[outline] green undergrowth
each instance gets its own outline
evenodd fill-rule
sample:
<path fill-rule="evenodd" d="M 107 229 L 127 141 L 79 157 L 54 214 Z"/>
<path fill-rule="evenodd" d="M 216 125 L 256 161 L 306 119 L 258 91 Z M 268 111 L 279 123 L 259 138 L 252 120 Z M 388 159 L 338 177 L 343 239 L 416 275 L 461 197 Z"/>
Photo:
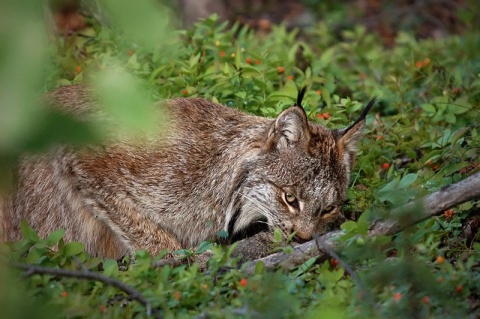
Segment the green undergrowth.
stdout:
<path fill-rule="evenodd" d="M 63 243 L 61 230 L 42 240 L 27 226 L 22 227 L 25 239 L 16 243 L 0 244 L 0 306 L 3 318 L 143 318 L 149 316 L 171 318 L 392 318 L 475 318 L 478 314 L 480 276 L 478 271 L 480 254 L 478 224 L 479 200 L 467 202 L 440 216 L 431 218 L 396 235 L 368 238 L 367 233 L 369 223 L 411 200 L 429 194 L 479 171 L 480 73 L 480 44 L 478 31 L 472 30 L 462 35 L 418 41 L 410 34 L 400 33 L 393 48 L 384 48 L 378 39 L 360 26 L 343 32 L 341 40 L 331 35 L 327 21 L 305 30 L 288 31 L 282 26 L 274 26 L 271 34 L 259 35 L 245 27 L 225 25 L 210 17 L 188 31 L 175 31 L 162 24 L 167 31 L 156 29 L 164 38 L 161 47 L 144 44 L 158 40 L 132 41 L 128 33 L 118 31 L 116 24 L 100 23 L 90 16 L 90 27 L 66 38 L 58 36 L 48 47 L 43 60 L 31 61 L 13 60 L 26 77 L 28 72 L 19 66 L 24 63 L 32 66 L 36 81 L 12 83 L 12 97 L 20 96 L 22 90 L 39 94 L 61 85 L 87 83 L 98 89 L 107 101 L 122 101 L 123 108 L 116 110 L 121 118 L 135 117 L 142 103 L 177 97 L 203 97 L 249 113 L 272 117 L 294 102 L 299 88 L 308 86 L 304 106 L 310 120 L 331 128 L 343 128 L 355 120 L 363 106 L 374 96 L 378 100 L 367 120 L 365 136 L 361 143 L 344 212 L 351 220 L 342 225 L 345 235 L 341 240 L 340 261 L 332 259 L 319 263 L 311 260 L 294 270 L 265 271 L 259 265 L 254 275 L 246 276 L 224 248 L 214 247 L 215 255 L 202 273 L 196 265 L 156 268 L 151 265 L 160 258 L 138 251 L 133 262 L 108 260 L 88 257 L 80 243 Z M 4 127 L 15 143 L 0 138 L 0 168 L 10 167 L 12 159 L 29 148 L 34 140 L 45 147 L 55 140 L 54 124 L 31 126 L 31 114 L 13 113 L 17 126 Z M 95 280 L 36 274 L 33 269 L 20 269 L 20 264 L 98 273 L 121 280 L 141 293 L 148 305 L 126 295 L 121 289 Z M 9 106 L 21 108 L 25 100 L 11 98 Z M 3 67 L 2 80 L 12 78 L 12 70 Z M 467 224 L 474 230 L 473 234 L 464 232 Z M 77 138 L 66 133 L 64 140 Z M 143 126 L 141 119 L 131 127 Z M 345 264 L 355 272 L 345 272 Z"/>

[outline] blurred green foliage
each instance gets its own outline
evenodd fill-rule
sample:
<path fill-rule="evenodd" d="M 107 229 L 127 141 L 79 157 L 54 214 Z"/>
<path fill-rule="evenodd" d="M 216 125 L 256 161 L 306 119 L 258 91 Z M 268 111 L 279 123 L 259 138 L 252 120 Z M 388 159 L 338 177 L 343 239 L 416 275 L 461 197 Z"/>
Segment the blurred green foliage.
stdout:
<path fill-rule="evenodd" d="M 63 243 L 61 230 L 42 240 L 28 227 L 24 226 L 25 239 L 16 243 L 0 244 L 0 309 L 4 318 L 39 317 L 110 317 L 114 318 L 147 317 L 146 309 L 135 301 L 125 301 L 125 293 L 97 281 L 60 278 L 49 275 L 20 276 L 20 272 L 4 265 L 10 261 L 71 269 L 87 269 L 120 279 L 139 290 L 165 318 L 197 317 L 204 318 L 256 317 L 363 318 L 368 317 L 409 318 L 451 318 L 479 316 L 474 306 L 480 292 L 478 232 L 471 241 L 461 237 L 462 226 L 480 211 L 478 199 L 454 208 L 453 214 L 432 218 L 396 236 L 366 237 L 367 228 L 371 220 L 408 201 L 457 181 L 479 170 L 480 43 L 478 30 L 473 29 L 460 36 L 418 41 L 409 33 L 400 33 L 393 48 L 385 49 L 377 38 L 360 26 L 342 31 L 341 41 L 330 32 L 327 20 L 301 33 L 276 25 L 270 34 L 259 36 L 244 26 L 219 24 L 214 16 L 196 25 L 192 30 L 176 31 L 170 27 L 171 14 L 155 2 L 98 2 L 106 7 L 104 20 L 87 16 L 89 27 L 67 38 L 56 36 L 50 42 L 45 32 L 43 2 L 6 0 L 1 3 L 0 36 L 0 174 L 5 185 L 16 157 L 26 151 L 39 150 L 57 142 L 89 143 L 100 128 L 84 127 L 79 131 L 74 120 L 44 111 L 40 101 L 42 93 L 60 85 L 86 83 L 94 88 L 110 113 L 134 132 L 151 128 L 150 101 L 180 96 L 203 97 L 252 113 L 272 117 L 295 101 L 298 87 L 308 85 L 305 108 L 311 120 L 332 128 L 347 126 L 370 97 L 378 96 L 378 104 L 367 120 L 367 131 L 361 146 L 345 211 L 353 216 L 362 213 L 359 220 L 345 223 L 341 258 L 356 269 L 368 292 L 332 261 L 319 264 L 309 261 L 292 273 L 266 273 L 259 267 L 256 275 L 245 278 L 236 265 L 219 246 L 206 274 L 194 266 L 152 268 L 155 258 L 142 251 L 138 252 L 134 263 L 118 266 L 116 261 L 88 257 L 80 243 Z"/>

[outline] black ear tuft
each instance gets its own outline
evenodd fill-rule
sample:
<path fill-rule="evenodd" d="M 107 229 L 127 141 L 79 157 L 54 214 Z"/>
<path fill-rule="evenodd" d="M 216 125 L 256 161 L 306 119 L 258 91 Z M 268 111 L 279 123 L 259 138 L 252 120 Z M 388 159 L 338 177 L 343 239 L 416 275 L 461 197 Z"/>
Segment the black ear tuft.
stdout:
<path fill-rule="evenodd" d="M 349 127 L 342 133 L 345 134 L 349 131 L 349 130 L 357 125 L 357 124 L 365 119 L 368 113 L 375 103 L 376 101 L 376 97 L 373 97 L 369 102 L 358 119 Z"/>
<path fill-rule="evenodd" d="M 302 105 L 302 101 L 305 95 L 307 88 L 305 85 L 304 87 L 299 90 L 296 103 L 295 104 L 295 105 L 300 107 L 303 108 Z"/>

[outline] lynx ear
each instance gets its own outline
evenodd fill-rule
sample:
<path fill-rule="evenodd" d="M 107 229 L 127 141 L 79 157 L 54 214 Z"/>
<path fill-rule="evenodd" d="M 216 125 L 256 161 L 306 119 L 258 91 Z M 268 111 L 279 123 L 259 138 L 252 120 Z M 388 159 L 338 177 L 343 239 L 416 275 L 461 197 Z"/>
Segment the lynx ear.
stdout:
<path fill-rule="evenodd" d="M 270 146 L 276 145 L 277 149 L 284 149 L 294 147 L 307 145 L 310 139 L 310 132 L 308 126 L 307 118 L 304 110 L 299 106 L 295 105 L 285 110 L 276 118 L 269 131 L 267 141 L 267 145 Z"/>
<path fill-rule="evenodd" d="M 375 103 L 375 97 L 367 104 L 360 117 L 350 126 L 342 130 L 337 130 L 337 141 L 340 148 L 343 149 L 344 155 L 345 165 L 346 163 L 350 169 L 353 165 L 354 159 L 358 144 L 363 134 L 363 130 L 365 126 L 365 118 L 369 111 Z"/>

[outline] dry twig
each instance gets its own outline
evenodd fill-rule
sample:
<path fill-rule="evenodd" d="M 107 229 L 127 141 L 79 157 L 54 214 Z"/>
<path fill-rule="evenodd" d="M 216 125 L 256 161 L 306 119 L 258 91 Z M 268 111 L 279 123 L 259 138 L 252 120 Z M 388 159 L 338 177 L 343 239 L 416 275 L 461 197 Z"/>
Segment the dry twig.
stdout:
<path fill-rule="evenodd" d="M 13 267 L 25 270 L 24 276 L 30 276 L 36 274 L 44 274 L 61 277 L 65 277 L 98 281 L 117 288 L 126 293 L 130 299 L 137 301 L 146 308 L 147 316 L 152 316 L 158 319 L 162 318 L 158 312 L 158 309 L 152 308 L 150 303 L 138 290 L 117 279 L 106 276 L 102 274 L 83 270 L 81 271 L 65 269 L 53 268 L 39 266 L 21 263 L 10 263 Z"/>

